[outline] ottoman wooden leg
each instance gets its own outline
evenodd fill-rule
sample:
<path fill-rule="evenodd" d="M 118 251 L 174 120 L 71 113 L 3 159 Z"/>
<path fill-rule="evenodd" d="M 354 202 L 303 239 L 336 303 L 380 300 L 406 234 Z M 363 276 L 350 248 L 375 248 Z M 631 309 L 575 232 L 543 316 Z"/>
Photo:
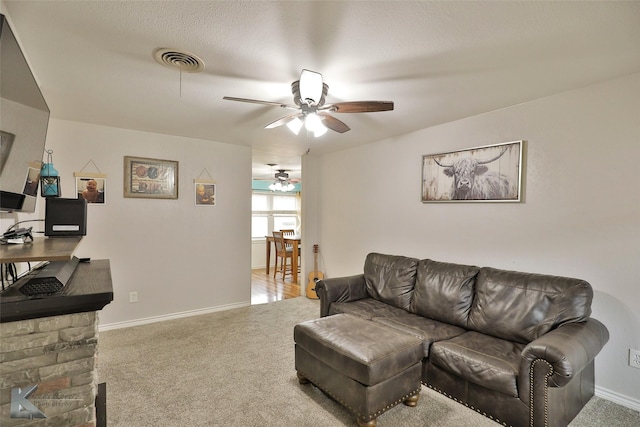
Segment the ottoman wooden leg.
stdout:
<path fill-rule="evenodd" d="M 377 419 L 372 419 L 367 422 L 361 420 L 358 417 L 357 422 L 358 427 L 375 427 L 377 423 Z"/>
<path fill-rule="evenodd" d="M 297 373 L 298 380 L 300 384 L 307 384 L 311 382 L 308 379 L 298 372 Z"/>
<path fill-rule="evenodd" d="M 415 407 L 417 405 L 419 398 L 419 394 L 416 394 L 404 400 L 403 403 L 407 406 L 411 407 Z"/>

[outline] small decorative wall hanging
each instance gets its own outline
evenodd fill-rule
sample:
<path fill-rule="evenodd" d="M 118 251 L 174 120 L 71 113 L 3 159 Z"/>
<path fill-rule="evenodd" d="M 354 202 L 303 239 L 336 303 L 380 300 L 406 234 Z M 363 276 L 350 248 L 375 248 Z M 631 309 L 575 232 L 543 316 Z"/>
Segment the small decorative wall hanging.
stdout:
<path fill-rule="evenodd" d="M 195 199 L 195 206 L 214 206 L 216 202 L 216 189 L 215 180 L 213 180 L 208 170 L 205 168 L 201 173 L 198 178 L 194 179 Z M 205 172 L 209 179 L 203 179 L 202 177 Z"/>
<path fill-rule="evenodd" d="M 40 179 L 40 173 L 43 163 L 39 161 L 29 163 L 25 183 L 22 194 L 33 197 L 37 197 L 38 190 Z"/>
<path fill-rule="evenodd" d="M 42 166 L 40 171 L 41 191 L 41 196 L 46 197 L 60 197 L 61 193 L 60 182 L 60 178 L 57 170 L 54 168 L 52 156 L 53 150 L 44 150 L 47 154 L 47 161 Z"/>
<path fill-rule="evenodd" d="M 523 140 L 461 150 L 452 152 L 424 155 L 422 162 L 422 202 L 519 202 L 521 198 L 521 187 L 523 150 Z"/>
<path fill-rule="evenodd" d="M 76 192 L 77 198 L 86 200 L 90 204 L 106 204 L 106 175 L 102 173 L 92 159 L 90 159 L 79 172 L 74 172 L 75 182 L 76 180 Z M 89 163 L 93 165 L 97 171 L 97 173 L 86 172 L 85 170 Z"/>
<path fill-rule="evenodd" d="M 178 161 L 165 160 L 148 158 L 124 156 L 124 197 L 129 198 L 178 199 Z"/>

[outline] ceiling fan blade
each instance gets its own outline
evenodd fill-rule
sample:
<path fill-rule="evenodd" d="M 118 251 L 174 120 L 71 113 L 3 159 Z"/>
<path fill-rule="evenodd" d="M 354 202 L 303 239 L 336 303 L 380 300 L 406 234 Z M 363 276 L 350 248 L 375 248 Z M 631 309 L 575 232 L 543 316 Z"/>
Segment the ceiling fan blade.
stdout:
<path fill-rule="evenodd" d="M 354 113 L 371 112 L 390 111 L 394 109 L 394 103 L 391 101 L 354 101 L 352 102 L 343 102 L 325 105 L 320 109 L 325 110 L 329 110 L 336 113 Z"/>
<path fill-rule="evenodd" d="M 351 129 L 343 122 L 335 118 L 328 114 L 323 112 L 319 112 L 318 115 L 322 120 L 322 123 L 328 128 L 339 133 L 345 133 Z"/>
<path fill-rule="evenodd" d="M 266 105 L 271 106 L 275 106 L 288 109 L 298 109 L 298 106 L 286 104 L 275 102 L 258 100 L 243 98 L 224 96 L 223 99 L 226 100 L 242 102 L 258 104 Z"/>
<path fill-rule="evenodd" d="M 292 114 L 281 118 L 265 126 L 265 129 L 270 129 L 278 127 L 287 124 L 291 121 L 298 117 L 302 116 L 302 113 L 295 113 L 297 114 Z"/>

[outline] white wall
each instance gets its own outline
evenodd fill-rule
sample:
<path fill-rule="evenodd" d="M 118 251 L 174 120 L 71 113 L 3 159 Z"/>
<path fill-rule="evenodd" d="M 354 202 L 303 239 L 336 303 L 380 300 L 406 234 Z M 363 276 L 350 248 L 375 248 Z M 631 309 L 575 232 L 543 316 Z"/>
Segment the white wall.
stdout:
<path fill-rule="evenodd" d="M 251 269 L 259 269 L 266 268 L 266 244 L 264 240 L 259 241 L 251 241 Z M 271 253 L 270 260 L 270 265 L 273 265 L 274 261 L 274 255 L 275 254 Z M 271 251 L 273 253 L 273 247 Z"/>
<path fill-rule="evenodd" d="M 628 366 L 628 347 L 640 348 L 640 274 L 637 265 L 640 258 L 640 192 L 638 188 L 638 160 L 640 156 L 640 74 L 631 76 L 419 131 L 405 136 L 323 156 L 320 169 L 322 184 L 320 211 L 321 243 L 328 278 L 360 273 L 367 253 L 375 251 L 460 263 L 582 278 L 590 282 L 594 289 L 593 315 L 609 328 L 611 339 L 596 359 L 596 384 L 601 394 L 607 392 L 640 408 L 640 370 Z M 436 153 L 522 139 L 526 140 L 525 199 L 523 203 L 421 203 L 421 155 Z"/>
<path fill-rule="evenodd" d="M 250 304 L 251 148 L 235 145 L 51 119 L 46 147 L 53 150 L 54 165 L 61 175 L 62 197 L 75 198 L 74 172 L 78 172 L 92 159 L 102 173 L 107 174 L 106 189 L 106 205 L 88 205 L 88 231 L 76 252 L 77 256 L 111 260 L 115 300 L 100 313 L 100 326 L 196 310 Z M 123 198 L 123 159 L 126 155 L 179 161 L 179 200 Z M 205 167 L 216 181 L 216 205 L 211 207 L 195 206 L 193 178 L 198 178 Z M 38 215 L 19 215 L 20 220 L 45 216 L 43 199 L 38 199 Z M 129 303 L 130 291 L 138 291 L 139 303 Z M 93 165 L 88 165 L 84 172 L 97 172 Z"/>

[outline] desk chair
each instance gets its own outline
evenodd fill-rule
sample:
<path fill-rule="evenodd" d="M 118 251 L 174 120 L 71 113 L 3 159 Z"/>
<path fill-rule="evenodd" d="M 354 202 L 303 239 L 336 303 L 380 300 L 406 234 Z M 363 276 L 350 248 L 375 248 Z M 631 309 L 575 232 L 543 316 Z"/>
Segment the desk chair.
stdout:
<path fill-rule="evenodd" d="M 273 231 L 273 235 L 276 249 L 276 268 L 274 268 L 274 279 L 278 270 L 277 265 L 279 257 L 280 259 L 280 271 L 284 279 L 287 271 L 292 272 L 292 263 L 287 265 L 287 259 L 292 259 L 293 253 L 293 248 L 285 245 L 284 239 L 282 231 Z"/>

